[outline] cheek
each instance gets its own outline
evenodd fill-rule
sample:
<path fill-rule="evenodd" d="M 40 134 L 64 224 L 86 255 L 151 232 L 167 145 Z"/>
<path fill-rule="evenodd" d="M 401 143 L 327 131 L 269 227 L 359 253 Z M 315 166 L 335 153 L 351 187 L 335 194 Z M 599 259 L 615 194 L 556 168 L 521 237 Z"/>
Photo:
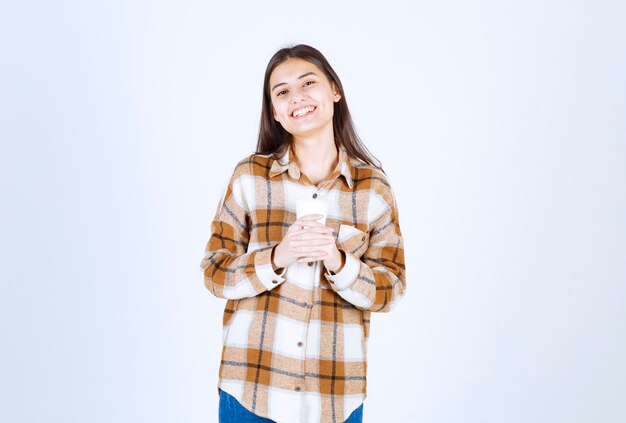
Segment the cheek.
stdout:
<path fill-rule="evenodd" d="M 275 116 L 286 116 L 288 112 L 288 109 L 286 109 L 285 105 L 280 103 L 281 102 L 273 102 L 272 107 L 274 117 Z"/>

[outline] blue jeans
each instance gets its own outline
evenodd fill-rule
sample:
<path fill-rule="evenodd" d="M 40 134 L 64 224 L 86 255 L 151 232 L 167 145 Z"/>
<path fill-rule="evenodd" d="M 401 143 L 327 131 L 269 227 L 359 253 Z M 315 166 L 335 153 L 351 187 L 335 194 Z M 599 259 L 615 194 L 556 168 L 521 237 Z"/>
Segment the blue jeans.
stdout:
<path fill-rule="evenodd" d="M 244 407 L 232 396 L 224 391 L 220 390 L 219 407 L 219 423 L 275 423 L 274 421 L 269 419 L 258 416 Z M 363 409 L 363 404 L 361 404 L 350 416 L 344 423 L 362 423 Z"/>

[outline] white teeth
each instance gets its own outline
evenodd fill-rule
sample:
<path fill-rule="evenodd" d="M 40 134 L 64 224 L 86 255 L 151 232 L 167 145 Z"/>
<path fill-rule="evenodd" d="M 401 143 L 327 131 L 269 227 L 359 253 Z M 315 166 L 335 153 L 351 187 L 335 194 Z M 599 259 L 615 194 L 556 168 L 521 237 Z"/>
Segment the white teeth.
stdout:
<path fill-rule="evenodd" d="M 314 108 L 313 106 L 308 106 L 306 107 L 295 111 L 291 114 L 295 117 L 298 117 L 303 115 L 315 109 Z"/>

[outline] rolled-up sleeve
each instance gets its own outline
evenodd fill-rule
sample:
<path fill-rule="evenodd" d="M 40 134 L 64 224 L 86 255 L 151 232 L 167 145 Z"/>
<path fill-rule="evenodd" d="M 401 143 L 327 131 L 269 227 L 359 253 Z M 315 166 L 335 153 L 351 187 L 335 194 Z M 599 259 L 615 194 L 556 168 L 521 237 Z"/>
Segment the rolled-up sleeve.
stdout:
<path fill-rule="evenodd" d="M 255 194 L 249 190 L 254 190 L 253 177 L 247 170 L 250 165 L 243 161 L 237 165 L 228 183 L 211 224 L 211 235 L 206 245 L 205 254 L 200 265 L 204 275 L 204 282 L 207 289 L 217 297 L 229 299 L 237 299 L 255 296 L 263 292 L 270 290 L 284 282 L 285 268 L 279 275 L 274 271 L 271 261 L 271 255 L 274 245 L 262 246 L 249 252 L 249 224 L 250 220 L 247 199 Z"/>
<path fill-rule="evenodd" d="M 333 274 L 327 270 L 325 276 L 336 293 L 357 308 L 374 312 L 390 312 L 405 293 L 406 283 L 406 272 L 404 258 L 404 244 L 399 222 L 399 218 L 396 200 L 389 184 L 384 184 L 378 191 L 379 198 L 383 200 L 384 210 L 369 227 L 369 244 L 366 250 L 360 258 L 355 257 L 351 252 L 344 250 L 346 258 L 344 266 L 338 273 Z"/>

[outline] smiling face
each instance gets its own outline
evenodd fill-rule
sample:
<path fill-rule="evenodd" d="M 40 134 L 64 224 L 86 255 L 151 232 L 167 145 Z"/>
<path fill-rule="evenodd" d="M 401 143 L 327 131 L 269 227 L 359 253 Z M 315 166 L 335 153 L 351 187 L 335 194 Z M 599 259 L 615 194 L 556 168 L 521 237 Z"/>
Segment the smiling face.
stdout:
<path fill-rule="evenodd" d="M 341 96 L 338 92 L 335 84 L 330 82 L 322 71 L 314 64 L 302 59 L 291 58 L 277 66 L 273 70 L 269 81 L 271 101 L 274 119 L 280 123 L 284 129 L 295 137 L 314 135 L 326 130 L 332 131 L 332 121 L 334 109 L 334 103 L 340 100 Z"/>

